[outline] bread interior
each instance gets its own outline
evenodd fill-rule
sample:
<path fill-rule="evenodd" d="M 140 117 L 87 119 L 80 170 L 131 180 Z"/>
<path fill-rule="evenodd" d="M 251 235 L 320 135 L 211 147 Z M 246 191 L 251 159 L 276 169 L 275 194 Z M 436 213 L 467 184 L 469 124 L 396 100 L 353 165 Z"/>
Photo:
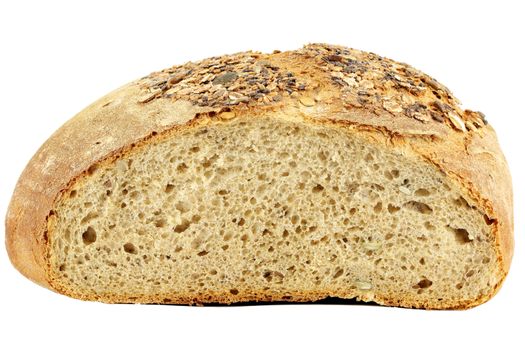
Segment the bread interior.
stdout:
<path fill-rule="evenodd" d="M 433 166 L 412 154 L 367 140 L 365 134 L 328 125 L 274 117 L 242 117 L 158 136 L 109 164 L 93 167 L 87 177 L 78 181 L 56 206 L 53 228 L 49 233 L 51 270 L 55 287 L 74 296 L 112 302 L 157 302 L 162 303 L 229 302 L 256 300 L 295 300 L 318 299 L 329 296 L 367 300 L 411 306 L 461 305 L 492 292 L 499 280 L 496 245 L 491 230 L 492 222 L 460 187 Z"/>

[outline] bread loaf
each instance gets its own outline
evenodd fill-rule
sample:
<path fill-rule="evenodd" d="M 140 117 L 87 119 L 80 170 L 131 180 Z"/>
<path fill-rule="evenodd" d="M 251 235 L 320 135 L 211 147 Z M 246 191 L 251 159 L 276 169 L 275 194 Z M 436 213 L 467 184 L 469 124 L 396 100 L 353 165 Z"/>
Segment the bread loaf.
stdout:
<path fill-rule="evenodd" d="M 6 245 L 12 263 L 22 274 L 44 287 L 75 298 L 113 303 L 205 304 L 250 301 L 313 301 L 328 297 L 351 298 L 393 306 L 435 309 L 464 309 L 483 303 L 497 292 L 509 269 L 513 248 L 512 189 L 510 175 L 494 131 L 481 113 L 462 109 L 449 90 L 429 76 L 405 64 L 362 51 L 323 44 L 311 44 L 295 51 L 271 53 L 243 52 L 175 66 L 138 79 L 104 96 L 70 120 L 48 139 L 27 165 L 14 191 L 6 219 Z"/>

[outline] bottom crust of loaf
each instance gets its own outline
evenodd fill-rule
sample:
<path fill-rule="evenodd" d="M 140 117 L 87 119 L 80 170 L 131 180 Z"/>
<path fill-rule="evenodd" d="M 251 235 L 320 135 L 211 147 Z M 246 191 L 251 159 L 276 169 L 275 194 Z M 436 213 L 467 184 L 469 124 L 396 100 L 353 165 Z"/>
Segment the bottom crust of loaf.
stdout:
<path fill-rule="evenodd" d="M 67 295 L 74 298 L 89 301 L 96 301 L 111 304 L 153 304 L 199 306 L 252 306 L 272 304 L 288 304 L 301 303 L 324 304 L 351 305 L 384 306 L 433 310 L 463 310 L 477 306 L 489 300 L 500 288 L 501 284 L 494 289 L 493 294 L 481 296 L 477 299 L 465 300 L 460 302 L 436 298 L 437 299 L 424 301 L 413 299 L 409 299 L 400 294 L 386 296 L 375 294 L 357 296 L 350 291 L 297 291 L 284 294 L 271 294 L 266 291 L 245 291 L 232 295 L 230 290 L 222 292 L 204 294 L 132 296 L 120 295 L 79 295 L 62 292 Z"/>

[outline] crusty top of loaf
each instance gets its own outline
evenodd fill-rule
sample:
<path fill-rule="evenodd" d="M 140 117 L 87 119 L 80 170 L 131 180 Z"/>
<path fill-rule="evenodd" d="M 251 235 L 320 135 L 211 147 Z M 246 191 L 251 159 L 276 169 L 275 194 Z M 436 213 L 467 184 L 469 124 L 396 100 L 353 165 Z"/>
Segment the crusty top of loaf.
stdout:
<path fill-rule="evenodd" d="M 307 106 L 313 106 L 317 102 L 323 102 L 323 96 L 315 95 L 317 89 L 331 87 L 341 92 L 337 98 L 342 104 L 343 109 L 351 110 L 360 109 L 368 111 L 370 116 L 387 114 L 393 118 L 406 118 L 416 125 L 431 124 L 443 124 L 459 131 L 475 130 L 486 125 L 483 113 L 460 109 L 458 101 L 447 88 L 429 76 L 409 66 L 375 54 L 338 46 L 322 44 L 310 44 L 299 50 L 266 54 L 255 52 L 246 52 L 210 58 L 171 67 L 144 77 L 140 83 L 147 93 L 141 103 L 147 103 L 159 98 L 188 101 L 199 107 L 225 108 L 234 107 L 240 109 L 250 106 L 266 106 L 283 103 L 283 98 L 303 96 L 298 101 Z M 304 97 L 314 94 L 314 98 Z"/>
<path fill-rule="evenodd" d="M 55 203 L 76 181 L 80 181 L 97 166 L 127 152 L 133 147 L 182 128 L 190 128 L 199 123 L 217 122 L 236 117 L 256 117 L 264 113 L 287 118 L 299 118 L 306 122 L 325 123 L 344 128 L 383 145 L 426 160 L 457 181 L 494 223 L 493 230 L 502 252 L 500 263 L 505 274 L 510 266 L 513 248 L 512 188 L 506 161 L 499 147 L 494 130 L 485 121 L 481 113 L 461 109 L 450 91 L 433 79 L 409 66 L 373 54 L 337 46 L 310 44 L 299 50 L 266 54 L 250 52 L 212 58 L 167 69 L 129 83 L 96 101 L 67 122 L 46 141 L 30 161 L 18 181 L 6 218 L 6 244 L 11 261 L 25 276 L 42 285 L 52 288 L 48 272 L 47 248 L 48 234 L 52 234 Z"/>

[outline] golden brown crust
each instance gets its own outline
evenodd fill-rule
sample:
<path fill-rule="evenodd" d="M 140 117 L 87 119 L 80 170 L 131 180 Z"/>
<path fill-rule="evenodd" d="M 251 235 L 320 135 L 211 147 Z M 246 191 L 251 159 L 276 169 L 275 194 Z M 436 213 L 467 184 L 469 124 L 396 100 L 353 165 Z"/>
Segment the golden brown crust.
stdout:
<path fill-rule="evenodd" d="M 225 292 L 208 292 L 204 294 L 174 294 L 166 295 L 162 294 L 140 295 L 87 295 L 79 294 L 74 291 L 60 292 L 69 296 L 82 300 L 110 303 L 171 304 L 198 305 L 202 306 L 210 303 L 229 304 L 248 302 L 270 302 L 274 301 L 293 302 L 313 302 L 332 297 L 343 299 L 354 299 L 358 301 L 368 302 L 372 301 L 385 306 L 393 306 L 409 308 L 435 309 L 462 310 L 476 306 L 489 300 L 501 286 L 497 286 L 491 295 L 482 295 L 478 299 L 472 300 L 423 302 L 400 295 L 382 295 L 376 293 L 372 296 L 365 294 L 357 298 L 355 290 L 335 290 L 313 291 L 298 290 L 291 292 L 274 292 L 266 290 L 245 290 L 232 293 L 232 289 Z"/>
<path fill-rule="evenodd" d="M 126 85 L 95 102 L 69 121 L 50 137 L 34 156 L 22 174 L 15 189 L 6 218 L 6 245 L 12 263 L 28 278 L 48 288 L 54 289 L 48 264 L 47 235 L 52 233 L 53 209 L 57 200 L 75 181 L 89 175 L 91 169 L 105 159 L 109 161 L 147 139 L 156 140 L 166 132 L 214 119 L 228 119 L 239 115 L 256 117 L 261 114 L 276 112 L 287 115 L 299 115 L 312 122 L 330 123 L 342 127 L 349 125 L 360 132 L 369 132 L 371 140 L 394 147 L 407 146 L 416 154 L 433 164 L 462 186 L 477 202 L 478 208 L 486 213 L 501 253 L 501 277 L 498 288 L 509 269 L 513 250 L 512 187 L 507 165 L 499 148 L 494 130 L 487 125 L 482 114 L 461 109 L 449 90 L 426 75 L 408 66 L 368 53 L 336 46 L 312 44 L 300 50 L 267 55 L 252 52 L 214 58 L 167 69 Z M 477 305 L 491 297 L 487 295 L 460 305 L 437 304 L 423 305 L 389 296 L 376 295 L 374 299 L 386 305 L 432 308 L 464 308 Z M 180 296 L 171 301 L 185 303 L 215 301 L 229 302 L 229 297 L 217 295 L 191 299 Z M 277 299 L 281 297 L 255 294 L 248 296 L 237 295 L 233 301 Z M 318 300 L 333 293 L 312 293 L 300 300 Z M 139 302 L 163 302 L 151 296 Z M 127 302 L 114 298 L 105 298 L 105 302 Z M 85 296 L 75 296 L 84 299 L 92 299 Z"/>
<path fill-rule="evenodd" d="M 437 147 L 419 142 L 415 146 L 416 151 L 462 184 L 471 196 L 476 199 L 484 213 L 486 213 L 485 220 L 492 225 L 492 230 L 500 247 L 501 253 L 501 264 L 504 274 L 508 273 L 512 258 L 514 245 L 513 236 L 513 212 L 512 181 L 505 158 L 500 150 L 495 131 L 491 126 L 486 126 L 481 132 L 468 134 L 463 137 L 455 135 L 448 141 L 458 146 L 455 148 L 464 147 L 454 152 L 444 147 Z"/>

